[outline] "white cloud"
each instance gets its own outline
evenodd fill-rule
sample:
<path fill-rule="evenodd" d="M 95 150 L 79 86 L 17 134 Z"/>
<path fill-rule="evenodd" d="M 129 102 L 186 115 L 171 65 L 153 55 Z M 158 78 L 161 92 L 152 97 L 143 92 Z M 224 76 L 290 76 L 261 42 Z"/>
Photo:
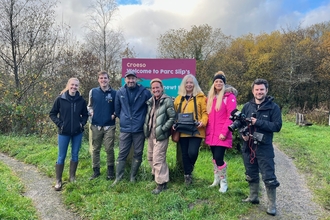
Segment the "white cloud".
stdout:
<path fill-rule="evenodd" d="M 192 25 L 208 24 L 215 28 L 221 28 L 224 34 L 231 35 L 236 37 L 244 34 L 251 33 L 270 32 L 283 27 L 296 27 L 299 23 L 305 26 L 330 20 L 330 3 L 327 5 L 322 5 L 322 0 L 319 6 L 313 9 L 309 9 L 307 3 L 311 2 L 315 5 L 316 0 L 292 0 L 288 1 L 284 0 L 222 0 L 141 0 L 141 4 L 137 5 L 123 5 L 119 6 L 119 16 L 115 24 L 121 28 L 128 43 L 133 46 L 139 57 L 156 57 L 157 38 L 170 29 L 175 29 L 184 28 L 189 30 Z M 86 19 L 87 6 L 90 4 L 90 0 L 66 0 L 58 11 L 62 11 L 65 23 L 68 21 L 72 28 L 73 33 L 82 34 L 82 27 Z"/>

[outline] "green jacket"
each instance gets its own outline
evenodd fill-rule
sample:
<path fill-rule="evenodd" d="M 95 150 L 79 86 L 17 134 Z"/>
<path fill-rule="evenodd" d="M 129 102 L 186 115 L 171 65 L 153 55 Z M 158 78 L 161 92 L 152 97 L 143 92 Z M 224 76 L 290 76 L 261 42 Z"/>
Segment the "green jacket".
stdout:
<path fill-rule="evenodd" d="M 159 141 L 167 139 L 170 135 L 171 128 L 174 122 L 176 115 L 174 108 L 173 102 L 172 98 L 168 96 L 165 94 L 163 94 L 160 99 L 159 102 L 159 106 L 156 112 L 154 113 L 156 118 L 156 126 L 155 128 L 156 140 Z M 154 105 L 155 100 L 153 95 L 146 103 L 148 107 L 147 113 L 143 129 L 144 131 L 145 136 L 147 139 L 150 135 L 149 121 L 151 116 Z"/>

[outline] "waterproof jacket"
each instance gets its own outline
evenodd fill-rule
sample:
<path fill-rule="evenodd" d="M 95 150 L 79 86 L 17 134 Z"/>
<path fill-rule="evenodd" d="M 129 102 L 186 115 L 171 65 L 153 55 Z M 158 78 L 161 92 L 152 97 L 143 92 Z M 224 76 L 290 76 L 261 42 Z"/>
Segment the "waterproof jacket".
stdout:
<path fill-rule="evenodd" d="M 199 134 L 194 135 L 194 137 L 206 138 L 205 137 L 205 127 L 207 124 L 208 120 L 208 116 L 206 108 L 206 96 L 202 93 L 200 93 L 196 95 L 196 103 L 197 109 L 198 121 L 202 121 L 203 125 L 202 127 L 198 128 Z M 182 100 L 182 96 L 180 95 L 176 97 L 174 102 L 174 106 L 176 113 L 193 113 L 194 115 L 194 119 L 196 120 L 195 110 L 194 105 L 194 99 L 192 98 L 189 100 L 187 105 L 185 109 L 184 108 L 187 102 L 187 101 L 184 97 L 184 99 L 182 103 L 181 112 L 178 112 L 181 100 Z M 192 137 L 192 135 L 184 134 L 185 133 L 180 133 L 180 137 Z"/>
<path fill-rule="evenodd" d="M 101 126 L 111 126 L 115 125 L 115 119 L 112 119 L 112 115 L 114 114 L 115 110 L 115 103 L 116 91 L 111 88 L 107 89 L 109 90 L 104 91 L 99 87 L 90 90 L 89 95 L 88 107 L 88 111 L 93 114 L 91 122 L 92 125 Z"/>
<path fill-rule="evenodd" d="M 73 98 L 69 96 L 68 91 L 57 97 L 49 114 L 49 116 L 53 122 L 57 125 L 58 129 L 58 133 L 62 135 L 76 135 L 82 133 L 84 130 L 84 126 L 87 122 L 88 118 L 88 114 L 86 101 L 80 95 L 78 91 Z"/>
<path fill-rule="evenodd" d="M 247 118 L 251 117 L 253 113 L 256 113 L 257 120 L 255 124 L 249 128 L 249 133 L 253 135 L 254 132 L 258 132 L 264 135 L 264 140 L 258 143 L 256 151 L 256 156 L 273 157 L 275 156 L 272 142 L 273 140 L 273 132 L 280 132 L 282 125 L 282 120 L 281 113 L 280 109 L 278 105 L 272 101 L 274 99 L 268 95 L 263 103 L 259 104 L 256 104 L 254 99 L 247 103 L 243 105 L 242 113 L 246 115 Z M 244 142 L 242 151 L 248 151 L 249 145 L 248 147 L 249 142 Z"/>
<path fill-rule="evenodd" d="M 218 98 L 214 97 L 212 107 L 210 112 L 208 115 L 208 122 L 206 128 L 206 132 L 205 143 L 211 146 L 221 146 L 229 148 L 232 148 L 232 132 L 227 128 L 233 122 L 229 118 L 231 113 L 236 107 L 236 96 L 231 92 L 225 92 L 223 98 L 220 109 L 217 112 L 215 109 L 217 99 Z M 227 138 L 224 140 L 220 140 L 219 135 L 221 134 Z"/>
<path fill-rule="evenodd" d="M 155 113 L 154 112 L 154 117 L 156 117 L 156 125 L 152 127 L 154 127 L 156 136 L 156 140 L 159 141 L 167 139 L 170 135 L 171 128 L 174 122 L 176 114 L 174 108 L 173 99 L 165 94 L 163 94 L 160 99 L 159 102 L 159 106 Z M 148 108 L 147 113 L 145 120 L 144 127 L 144 133 L 147 139 L 150 135 L 150 131 L 149 122 L 151 115 L 152 109 L 155 108 L 155 101 L 154 96 L 147 101 Z"/>
<path fill-rule="evenodd" d="M 126 84 L 118 90 L 116 95 L 115 106 L 115 111 L 116 115 L 120 120 L 120 132 L 128 133 L 132 133 L 143 132 L 143 125 L 145 121 L 145 117 L 147 112 L 147 106 L 146 101 L 151 98 L 151 94 L 149 90 L 148 90 L 143 86 L 139 84 L 136 85 L 138 90 L 135 97 L 132 105 L 130 105 L 129 100 L 128 94 L 127 90 L 129 89 Z"/>

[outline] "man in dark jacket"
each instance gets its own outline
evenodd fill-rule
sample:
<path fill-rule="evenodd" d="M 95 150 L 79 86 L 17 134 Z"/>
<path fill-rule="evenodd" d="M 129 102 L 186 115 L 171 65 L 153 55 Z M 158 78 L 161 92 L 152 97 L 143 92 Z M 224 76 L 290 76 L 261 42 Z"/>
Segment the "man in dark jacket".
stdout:
<path fill-rule="evenodd" d="M 100 154 L 102 143 L 104 144 L 106 155 L 107 153 L 107 180 L 114 179 L 114 149 L 115 131 L 116 127 L 115 122 L 115 104 L 116 91 L 111 88 L 109 84 L 109 77 L 108 73 L 104 71 L 100 71 L 98 74 L 98 82 L 100 86 L 96 88 L 91 89 L 89 93 L 88 110 L 91 117 L 91 126 L 90 126 L 92 133 L 92 165 L 94 173 L 90 178 L 90 180 L 97 178 L 100 174 Z"/>
<path fill-rule="evenodd" d="M 116 116 L 120 118 L 119 154 L 116 163 L 116 179 L 113 185 L 114 185 L 123 178 L 124 171 L 126 160 L 132 146 L 133 144 L 134 152 L 131 170 L 130 181 L 135 183 L 137 173 L 142 161 L 143 150 L 145 138 L 143 130 L 143 126 L 147 110 L 147 106 L 146 102 L 151 96 L 151 92 L 141 85 L 137 83 L 137 77 L 135 72 L 130 71 L 125 74 L 125 80 L 126 84 L 117 91 L 115 103 L 115 110 Z"/>
<path fill-rule="evenodd" d="M 282 121 L 281 112 L 279 106 L 274 102 L 272 97 L 267 96 L 268 88 L 268 82 L 264 79 L 256 79 L 252 85 L 252 91 L 254 98 L 243 106 L 242 114 L 251 119 L 251 121 L 248 127 L 248 133 L 243 133 L 242 137 L 244 141 L 242 150 L 245 169 L 246 179 L 249 183 L 250 189 L 250 194 L 247 199 L 243 200 L 245 202 L 249 202 L 255 204 L 259 203 L 258 195 L 259 185 L 259 170 L 262 176 L 262 179 L 266 187 L 268 202 L 267 214 L 272 215 L 276 215 L 276 189 L 280 184 L 277 180 L 275 173 L 274 154 L 274 150 L 272 142 L 273 140 L 273 132 L 279 132 L 282 126 Z"/>

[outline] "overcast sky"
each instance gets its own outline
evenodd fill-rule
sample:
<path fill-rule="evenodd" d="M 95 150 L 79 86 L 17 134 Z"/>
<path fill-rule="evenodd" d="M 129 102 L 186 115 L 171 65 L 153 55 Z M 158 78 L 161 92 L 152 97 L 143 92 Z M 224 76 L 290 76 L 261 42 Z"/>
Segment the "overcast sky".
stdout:
<path fill-rule="evenodd" d="M 197 25 L 207 24 L 215 28 L 220 28 L 224 34 L 236 37 L 250 33 L 258 34 L 262 32 L 270 33 L 275 30 L 288 27 L 294 28 L 300 25 L 304 27 L 330 20 L 330 0 L 117 0 L 119 7 L 118 16 L 114 25 L 121 28 L 127 43 L 134 48 L 138 58 L 155 58 L 157 51 L 157 39 L 160 35 L 171 29 L 176 29 L 183 28 L 189 30 L 192 25 Z M 62 0 L 56 11 L 58 20 L 70 25 L 74 34 L 80 39 L 83 34 L 83 25 L 87 18 L 86 13 L 91 0 Z"/>

